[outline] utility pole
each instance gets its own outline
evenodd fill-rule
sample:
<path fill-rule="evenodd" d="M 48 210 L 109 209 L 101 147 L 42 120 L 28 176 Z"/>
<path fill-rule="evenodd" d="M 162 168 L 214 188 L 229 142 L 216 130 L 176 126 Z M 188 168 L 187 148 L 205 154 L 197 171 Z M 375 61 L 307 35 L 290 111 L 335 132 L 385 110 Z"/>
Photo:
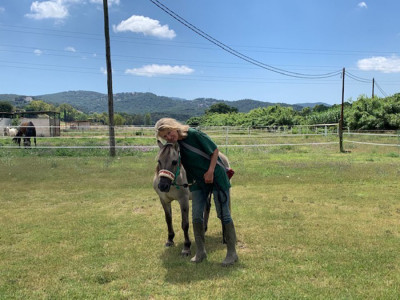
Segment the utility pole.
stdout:
<path fill-rule="evenodd" d="M 107 75 L 108 100 L 109 125 L 109 129 L 110 151 L 110 157 L 116 157 L 115 144 L 114 120 L 113 96 L 112 81 L 112 70 L 111 63 L 110 44 L 109 29 L 108 6 L 108 0 L 103 0 L 104 22 L 105 41 L 106 53 Z"/>
<path fill-rule="evenodd" d="M 343 68 L 342 75 L 342 96 L 341 109 L 341 113 L 339 125 L 339 138 L 340 148 L 340 152 L 345 152 L 344 148 L 343 147 L 343 130 L 344 112 L 344 91 L 345 73 L 345 68 Z"/>
<path fill-rule="evenodd" d="M 372 84 L 372 100 L 374 97 L 374 90 L 375 80 L 373 77 Z"/>

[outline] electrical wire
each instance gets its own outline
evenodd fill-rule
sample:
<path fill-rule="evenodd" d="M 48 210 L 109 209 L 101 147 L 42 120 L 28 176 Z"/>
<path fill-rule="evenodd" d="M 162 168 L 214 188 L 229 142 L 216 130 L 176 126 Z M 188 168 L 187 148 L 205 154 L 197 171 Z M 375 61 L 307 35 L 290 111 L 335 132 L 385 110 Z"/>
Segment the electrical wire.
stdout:
<path fill-rule="evenodd" d="M 346 75 L 352 79 L 355 80 L 359 82 L 366 83 L 370 84 L 371 82 L 371 80 L 369 79 L 363 78 L 355 75 L 347 71 L 346 70 Z"/>
<path fill-rule="evenodd" d="M 375 79 L 375 83 L 374 81 L 376 87 L 377 87 L 382 94 L 383 95 L 386 97 L 388 97 L 388 95 L 379 85 L 376 81 Z"/>
<path fill-rule="evenodd" d="M 180 23 L 194 32 L 220 48 L 225 51 L 239 58 L 252 64 L 262 68 L 282 75 L 287 76 L 298 78 L 309 79 L 319 79 L 333 77 L 341 74 L 341 70 L 323 74 L 307 74 L 294 72 L 274 67 L 270 65 L 261 62 L 239 52 L 233 49 L 227 45 L 209 35 L 192 24 L 180 16 L 163 4 L 156 0 L 148 0 L 151 2 L 162 10 Z"/>

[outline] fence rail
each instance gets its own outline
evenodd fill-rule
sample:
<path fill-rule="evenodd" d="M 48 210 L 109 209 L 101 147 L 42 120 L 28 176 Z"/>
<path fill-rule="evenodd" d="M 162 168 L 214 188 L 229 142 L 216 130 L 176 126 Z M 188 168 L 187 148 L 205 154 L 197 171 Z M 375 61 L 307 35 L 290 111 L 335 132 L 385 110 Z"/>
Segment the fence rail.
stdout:
<path fill-rule="evenodd" d="M 339 144 L 337 124 L 317 124 L 319 125 L 277 126 L 262 127 L 204 126 L 198 128 L 206 133 L 222 148 L 233 148 L 258 147 L 307 146 L 330 145 Z M 62 148 L 69 149 L 102 149 L 109 148 L 108 126 L 103 125 L 75 127 L 60 125 L 60 136 L 51 137 L 47 136 L 37 136 L 38 144 L 36 149 L 58 149 Z M 155 149 L 155 134 L 154 127 L 134 126 L 115 126 L 116 149 Z M 372 145 L 377 146 L 400 147 L 400 131 L 357 131 L 353 132 L 347 129 L 343 132 L 347 138 L 343 141 L 349 145 Z M 3 135 L 5 126 L 0 126 L 0 148 L 9 149 L 20 148 L 12 142 L 12 137 Z M 39 126 L 43 128 L 52 126 Z"/>

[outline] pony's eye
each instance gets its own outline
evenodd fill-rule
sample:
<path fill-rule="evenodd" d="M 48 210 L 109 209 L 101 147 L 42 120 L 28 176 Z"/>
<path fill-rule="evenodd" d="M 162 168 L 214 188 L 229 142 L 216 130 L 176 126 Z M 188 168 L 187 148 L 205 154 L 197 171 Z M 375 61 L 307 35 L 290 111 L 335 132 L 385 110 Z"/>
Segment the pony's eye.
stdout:
<path fill-rule="evenodd" d="M 172 163 L 173 166 L 177 165 L 177 160 L 173 160 Z"/>

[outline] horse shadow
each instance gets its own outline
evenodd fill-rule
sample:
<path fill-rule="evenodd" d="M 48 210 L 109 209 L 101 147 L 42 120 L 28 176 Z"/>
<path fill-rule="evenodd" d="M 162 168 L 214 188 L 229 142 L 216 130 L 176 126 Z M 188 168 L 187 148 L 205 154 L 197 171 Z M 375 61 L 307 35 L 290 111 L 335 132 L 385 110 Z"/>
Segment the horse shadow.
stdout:
<path fill-rule="evenodd" d="M 163 263 L 164 267 L 167 272 L 165 276 L 165 281 L 172 284 L 182 284 L 204 280 L 210 280 L 210 278 L 220 278 L 224 276 L 229 276 L 229 274 L 240 266 L 240 261 L 233 266 L 223 267 L 221 263 L 225 256 L 226 249 L 226 244 L 222 243 L 222 234 L 208 235 L 206 233 L 205 240 L 205 245 L 208 258 L 202 262 L 197 264 L 189 261 L 195 254 L 196 248 L 194 240 L 191 248 L 192 252 L 191 256 L 187 257 L 182 257 L 180 254 L 180 250 L 183 246 L 182 242 L 173 247 L 166 247 L 164 251 L 160 256 L 160 258 Z M 216 261 L 209 259 L 213 252 L 223 250 L 224 256 L 219 259 L 222 261 Z"/>

